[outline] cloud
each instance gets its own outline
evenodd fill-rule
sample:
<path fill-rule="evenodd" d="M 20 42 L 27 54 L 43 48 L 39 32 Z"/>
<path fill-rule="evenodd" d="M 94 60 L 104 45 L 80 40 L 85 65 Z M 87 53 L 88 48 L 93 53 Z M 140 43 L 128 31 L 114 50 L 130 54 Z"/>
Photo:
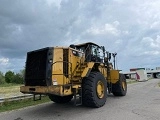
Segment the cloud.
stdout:
<path fill-rule="evenodd" d="M 10 63 L 9 58 L 5 58 L 1 57 L 0 60 L 0 65 L 1 71 L 6 71 L 6 69 L 9 65 L 10 67 L 10 65 L 9 61 Z"/>
<path fill-rule="evenodd" d="M 0 65 L 4 65 L 2 66 L 7 65 L 8 65 L 9 59 L 7 58 L 0 58 Z"/>
<path fill-rule="evenodd" d="M 150 56 L 153 55 L 160 55 L 160 46 L 159 48 L 160 44 L 160 37 L 158 34 L 157 37 L 154 39 L 150 37 L 146 37 L 142 39 L 141 44 L 142 46 L 143 44 L 143 48 L 147 48 L 147 50 L 144 49 L 143 54 L 150 55 Z"/>
<path fill-rule="evenodd" d="M 101 35 L 106 34 L 111 34 L 116 36 L 119 35 L 120 32 L 117 28 L 117 26 L 120 24 L 118 23 L 120 22 L 117 21 L 113 22 L 113 24 L 107 24 L 106 22 L 106 24 L 99 27 L 100 26 L 96 27 L 97 26 L 89 28 L 86 32 L 94 35 L 99 35 L 103 34 Z"/>
<path fill-rule="evenodd" d="M 117 60 L 119 68 L 123 70 L 126 70 L 132 67 L 138 66 L 145 67 L 152 67 L 159 66 L 159 59 L 160 33 L 159 29 L 160 25 L 160 15 L 159 11 L 160 5 L 160 1 L 156 0 L 140 0 L 131 1 L 123 0 L 83 0 L 79 1 L 71 0 L 25 0 L 21 1 L 17 0 L 1 0 L 0 9 L 0 59 L 6 58 L 10 61 L 5 65 L 3 62 L 3 70 L 1 67 L 0 71 L 8 71 L 6 70 L 11 69 L 17 71 L 25 66 L 26 53 L 29 51 L 49 46 L 68 46 L 71 44 L 76 44 L 85 42 L 89 41 L 94 42 L 100 45 L 104 45 L 108 51 L 114 52 L 118 53 Z"/>

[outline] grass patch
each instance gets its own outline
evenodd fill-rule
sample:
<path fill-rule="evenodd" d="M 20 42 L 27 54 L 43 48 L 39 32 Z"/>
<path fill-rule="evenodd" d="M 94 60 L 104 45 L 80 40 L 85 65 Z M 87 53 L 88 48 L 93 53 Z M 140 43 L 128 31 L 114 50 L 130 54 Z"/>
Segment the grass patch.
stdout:
<path fill-rule="evenodd" d="M 1 87 L 0 90 L 0 94 L 4 94 L 11 93 L 11 92 L 16 93 L 20 91 L 20 86 L 12 86 L 8 87 Z"/>
<path fill-rule="evenodd" d="M 49 96 L 42 96 L 42 99 L 41 100 L 33 101 L 33 98 L 29 98 L 15 101 L 8 101 L 7 98 L 5 102 L 0 104 L 0 112 L 3 112 L 17 109 L 24 108 L 24 107 L 36 105 L 41 104 L 47 102 L 48 102 L 51 100 L 47 97 Z M 6 83 L 2 84 L 0 86 L 0 95 L 1 95 L 0 97 L 5 98 L 15 96 L 23 94 L 20 91 L 20 86 L 22 86 L 22 84 Z"/>
<path fill-rule="evenodd" d="M 160 81 L 158 84 L 159 88 L 160 86 Z"/>
<path fill-rule="evenodd" d="M 51 100 L 47 97 L 49 96 L 43 96 L 41 100 L 33 101 L 33 98 L 25 99 L 17 101 L 13 101 L 9 102 L 11 101 L 6 101 L 3 103 L 2 104 L 0 107 L 0 112 L 10 111 L 13 110 L 23 108 L 29 106 L 37 105 L 40 104 L 45 103 L 50 101 Z"/>
<path fill-rule="evenodd" d="M 1 96 L 0 97 L 5 97 L 16 96 L 22 94 L 21 92 L 20 94 L 20 88 L 21 84 L 3 84 L 5 85 L 1 85 L 0 88 L 0 94 Z"/>
<path fill-rule="evenodd" d="M 0 87 L 8 87 L 17 86 L 21 86 L 22 84 L 9 83 L 3 83 L 5 84 L 0 84 Z"/>

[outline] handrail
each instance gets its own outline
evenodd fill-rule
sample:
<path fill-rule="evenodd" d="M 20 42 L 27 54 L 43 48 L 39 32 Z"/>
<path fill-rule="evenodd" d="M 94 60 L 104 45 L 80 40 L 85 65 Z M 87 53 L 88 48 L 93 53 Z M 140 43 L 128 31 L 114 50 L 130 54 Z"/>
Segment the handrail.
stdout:
<path fill-rule="evenodd" d="M 63 61 L 57 61 L 51 64 L 52 68 L 53 66 L 53 65 L 59 62 L 68 63 L 71 65 L 71 70 L 70 70 L 72 74 L 72 63 L 71 62 Z M 53 73 L 52 75 L 54 75 Z"/>

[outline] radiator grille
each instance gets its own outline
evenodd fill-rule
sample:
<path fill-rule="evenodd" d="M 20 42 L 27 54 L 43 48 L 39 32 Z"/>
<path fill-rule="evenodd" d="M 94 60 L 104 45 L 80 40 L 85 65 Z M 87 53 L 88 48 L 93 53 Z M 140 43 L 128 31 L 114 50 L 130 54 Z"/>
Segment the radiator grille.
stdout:
<path fill-rule="evenodd" d="M 68 66 L 69 68 L 68 60 L 69 62 L 68 57 L 68 51 L 70 50 L 66 49 L 63 49 L 63 73 L 68 79 L 69 74 L 68 76 Z"/>
<path fill-rule="evenodd" d="M 47 82 L 46 84 L 47 77 L 46 75 L 48 68 L 47 69 L 48 65 L 48 56 L 49 48 L 45 48 L 40 50 L 29 52 L 28 51 L 26 63 L 25 78 L 25 85 L 32 86 L 46 86 Z"/>

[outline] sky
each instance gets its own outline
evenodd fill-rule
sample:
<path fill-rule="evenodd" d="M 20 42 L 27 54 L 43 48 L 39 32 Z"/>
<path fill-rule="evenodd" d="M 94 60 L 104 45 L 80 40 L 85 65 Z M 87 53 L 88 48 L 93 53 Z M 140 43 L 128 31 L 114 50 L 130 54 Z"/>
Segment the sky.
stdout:
<path fill-rule="evenodd" d="M 133 0 L 135 1 L 127 0 L 0 0 L 0 71 L 5 72 L 11 70 L 15 72 L 19 71 L 25 67 L 26 55 L 28 51 L 30 51 L 46 47 L 59 46 L 68 46 L 71 44 L 78 44 L 86 42 L 93 42 L 101 46 L 105 46 L 106 50 L 112 52 L 117 52 L 117 58 L 116 60 L 117 68 L 124 71 L 129 71 L 130 68 L 144 67 L 145 68 L 154 68 L 160 66 L 160 0 Z"/>

